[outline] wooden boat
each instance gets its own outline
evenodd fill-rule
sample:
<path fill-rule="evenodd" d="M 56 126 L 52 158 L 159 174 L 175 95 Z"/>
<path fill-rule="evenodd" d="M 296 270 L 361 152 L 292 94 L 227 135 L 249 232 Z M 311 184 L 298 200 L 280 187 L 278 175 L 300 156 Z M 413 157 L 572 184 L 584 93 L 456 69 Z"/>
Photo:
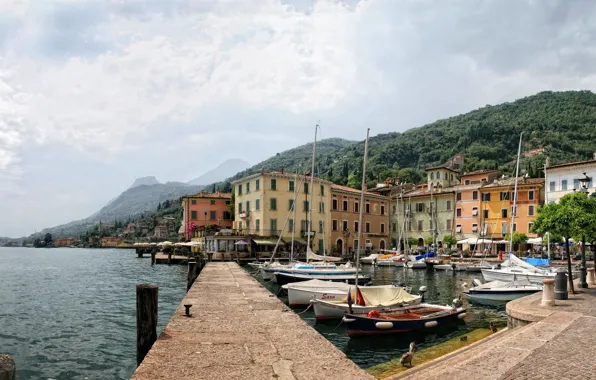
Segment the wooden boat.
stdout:
<path fill-rule="evenodd" d="M 355 337 L 369 335 L 402 333 L 417 330 L 424 330 L 452 323 L 463 319 L 466 315 L 466 309 L 460 307 L 456 307 L 428 304 L 419 304 L 421 305 L 410 306 L 373 312 L 367 314 L 355 313 L 357 314 L 348 313 L 343 317 L 343 321 L 347 326 L 349 337 Z"/>
<path fill-rule="evenodd" d="M 346 297 L 347 293 L 352 286 L 341 282 L 324 281 L 315 279 L 310 281 L 289 283 L 282 286 L 282 288 L 288 292 L 288 302 L 291 307 L 305 307 L 310 305 L 311 299 L 340 300 Z"/>

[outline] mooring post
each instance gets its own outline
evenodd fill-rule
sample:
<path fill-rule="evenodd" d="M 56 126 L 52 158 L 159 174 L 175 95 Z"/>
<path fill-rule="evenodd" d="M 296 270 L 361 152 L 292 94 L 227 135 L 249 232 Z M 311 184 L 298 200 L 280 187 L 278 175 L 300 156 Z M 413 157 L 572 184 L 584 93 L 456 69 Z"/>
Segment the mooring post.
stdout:
<path fill-rule="evenodd" d="M 144 249 L 140 248 L 137 248 L 136 251 L 138 258 L 143 258 Z"/>
<path fill-rule="evenodd" d="M 156 254 L 155 250 L 152 250 L 151 253 L 151 264 L 152 266 L 155 265 L 156 261 Z"/>
<path fill-rule="evenodd" d="M 188 263 L 187 284 L 187 291 L 189 291 L 193 284 L 196 277 L 196 268 L 197 264 L 196 261 L 189 261 Z"/>
<path fill-rule="evenodd" d="M 172 253 L 170 251 L 168 254 L 168 265 L 172 265 L 171 264 Z"/>
<path fill-rule="evenodd" d="M 158 315 L 158 286 L 149 284 L 136 284 L 137 320 L 137 367 L 141 363 L 157 338 L 156 332 Z"/>
<path fill-rule="evenodd" d="M 16 366 L 15 362 L 12 357 L 6 354 L 0 354 L 0 380 L 14 380 L 16 376 Z"/>

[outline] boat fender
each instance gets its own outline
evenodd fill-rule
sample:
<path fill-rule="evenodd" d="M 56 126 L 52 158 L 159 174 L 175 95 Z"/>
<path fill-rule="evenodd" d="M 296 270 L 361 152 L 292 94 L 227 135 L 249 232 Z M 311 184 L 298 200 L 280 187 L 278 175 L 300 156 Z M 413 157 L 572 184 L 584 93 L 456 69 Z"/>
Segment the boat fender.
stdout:
<path fill-rule="evenodd" d="M 342 319 L 343 322 L 348 323 L 353 322 L 356 320 L 353 318 L 348 318 L 344 316 Z"/>
<path fill-rule="evenodd" d="M 466 313 L 464 313 L 466 312 L 462 313 L 458 315 L 458 319 L 462 319 L 466 317 Z"/>
<path fill-rule="evenodd" d="M 368 314 L 368 318 L 380 318 L 380 314 L 379 312 L 375 310 L 371 310 Z"/>
<path fill-rule="evenodd" d="M 391 322 L 376 322 L 375 325 L 378 329 L 384 330 L 393 328 L 393 323 Z"/>
<path fill-rule="evenodd" d="M 436 327 L 438 324 L 438 322 L 436 321 L 430 321 L 425 323 L 425 327 L 428 328 Z"/>

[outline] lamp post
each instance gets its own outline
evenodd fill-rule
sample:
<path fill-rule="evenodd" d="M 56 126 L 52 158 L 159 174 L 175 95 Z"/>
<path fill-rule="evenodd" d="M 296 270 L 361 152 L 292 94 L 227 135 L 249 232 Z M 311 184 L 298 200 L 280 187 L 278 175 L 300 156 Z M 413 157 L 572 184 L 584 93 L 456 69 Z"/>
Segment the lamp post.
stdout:
<path fill-rule="evenodd" d="M 207 226 L 206 222 L 207 218 L 207 210 L 205 210 L 204 213 L 204 237 L 203 235 L 204 243 L 204 254 L 207 255 L 207 243 L 206 239 L 207 235 L 207 231 L 206 226 Z"/>
<path fill-rule="evenodd" d="M 582 236 L 581 260 L 580 269 L 580 273 L 579 288 L 588 288 L 587 279 L 587 271 L 585 253 L 585 237 Z M 590 178 L 583 172 L 583 177 L 579 179 L 580 185 L 580 192 L 588 196 L 588 189 Z"/>

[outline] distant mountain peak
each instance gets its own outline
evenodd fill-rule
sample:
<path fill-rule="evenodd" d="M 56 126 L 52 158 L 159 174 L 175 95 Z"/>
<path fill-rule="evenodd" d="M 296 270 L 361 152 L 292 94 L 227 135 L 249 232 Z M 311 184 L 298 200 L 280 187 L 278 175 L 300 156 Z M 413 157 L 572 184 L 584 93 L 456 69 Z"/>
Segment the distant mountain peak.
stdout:
<path fill-rule="evenodd" d="M 249 163 L 241 159 L 233 158 L 225 161 L 219 165 L 215 168 L 187 182 L 190 185 L 203 185 L 203 186 L 217 182 L 222 181 L 250 167 Z"/>
<path fill-rule="evenodd" d="M 130 189 L 143 185 L 153 185 L 160 184 L 160 182 L 153 176 L 145 176 L 147 177 L 142 177 L 135 180 L 134 183 L 128 188 Z"/>

